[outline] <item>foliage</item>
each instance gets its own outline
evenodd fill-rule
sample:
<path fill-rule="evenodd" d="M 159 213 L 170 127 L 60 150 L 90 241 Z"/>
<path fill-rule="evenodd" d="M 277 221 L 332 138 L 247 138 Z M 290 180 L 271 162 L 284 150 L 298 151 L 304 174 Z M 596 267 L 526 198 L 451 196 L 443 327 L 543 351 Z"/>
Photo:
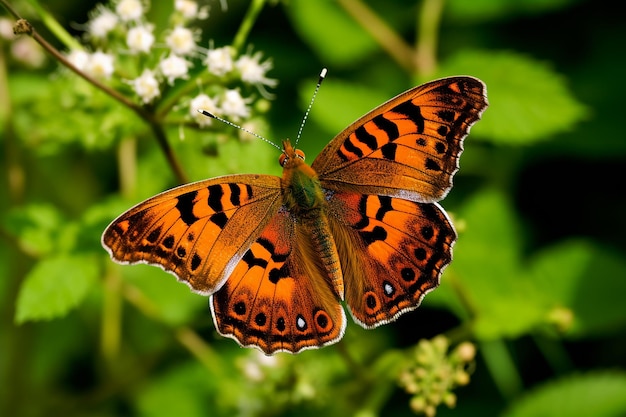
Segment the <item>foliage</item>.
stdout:
<path fill-rule="evenodd" d="M 151 1 L 119 0 L 96 7 L 96 2 L 0 1 L 8 13 L 0 18 L 0 125 L 2 188 L 0 203 L 0 295 L 2 301 L 0 343 L 0 415 L 160 416 L 243 415 L 389 415 L 614 416 L 626 414 L 625 311 L 620 299 L 626 291 L 624 170 L 626 143 L 618 127 L 621 109 L 623 57 L 615 53 L 626 38 L 619 16 L 589 0 L 389 1 L 224 1 Z M 343 342 L 320 350 L 268 357 L 216 335 L 205 300 L 156 267 L 114 265 L 100 245 L 101 232 L 113 218 L 139 201 L 178 183 L 239 172 L 278 173 L 275 148 L 227 125 L 200 117 L 195 108 L 201 105 L 274 141 L 296 134 L 321 65 L 330 69 L 299 142 L 311 159 L 341 129 L 373 107 L 413 85 L 447 75 L 470 74 L 487 83 L 490 106 L 466 142 L 454 189 L 442 204 L 451 213 L 459 234 L 453 263 L 444 274 L 441 287 L 429 294 L 421 308 L 384 327 L 368 331 L 350 323 Z M 11 8 L 30 21 L 37 33 L 13 38 L 8 32 L 15 21 Z M 98 33 L 92 22 L 112 11 L 115 26 Z M 54 58 L 33 41 L 43 38 L 63 54 Z M 139 16 L 123 15 L 120 4 L 140 6 Z M 111 72 L 106 60 L 92 63 L 97 51 L 115 59 Z M 67 69 L 68 60 L 92 78 L 84 79 Z M 177 28 L 187 28 L 179 42 L 171 37 Z M 132 43 L 128 35 L 135 28 L 145 29 Z M 177 60 L 163 64 L 178 46 Z"/>

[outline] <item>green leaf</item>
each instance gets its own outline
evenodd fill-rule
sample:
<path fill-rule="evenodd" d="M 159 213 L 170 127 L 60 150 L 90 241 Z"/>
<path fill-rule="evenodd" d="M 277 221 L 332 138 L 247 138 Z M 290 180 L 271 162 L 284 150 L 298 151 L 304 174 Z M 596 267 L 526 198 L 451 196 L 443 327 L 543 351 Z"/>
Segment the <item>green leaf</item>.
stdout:
<path fill-rule="evenodd" d="M 137 132 L 146 132 L 146 125 L 137 122 L 137 117 L 133 112 L 117 103 L 102 91 L 94 89 L 92 85 L 74 75 L 69 75 L 56 78 L 53 82 L 46 78 L 32 76 L 28 74 L 16 73 L 11 79 L 11 91 L 15 93 L 16 104 L 29 111 L 16 112 L 13 119 L 18 135 L 32 152 L 39 155 L 53 155 L 61 153 L 65 146 L 79 144 L 87 149 L 102 149 L 109 148 L 117 138 L 137 135 Z M 54 115 L 51 116 L 51 109 L 55 109 Z M 60 113 L 64 117 L 54 117 Z"/>
<path fill-rule="evenodd" d="M 90 256 L 63 255 L 40 260 L 27 275 L 18 295 L 15 322 L 20 323 L 37 320 L 48 320 L 64 316 L 81 302 L 98 276 L 99 272 L 95 258 Z"/>
<path fill-rule="evenodd" d="M 460 236 L 454 252 L 454 262 L 442 281 L 442 289 L 448 290 L 447 304 L 461 317 L 474 316 L 474 332 L 478 338 L 487 340 L 503 337 L 516 337 L 539 329 L 558 330 L 574 337 L 620 331 L 626 323 L 621 299 L 626 292 L 626 281 L 620 278 L 626 275 L 626 263 L 620 255 L 583 240 L 564 241 L 542 250 L 523 263 L 521 253 L 522 233 L 509 203 L 500 192 L 488 190 L 477 194 L 464 206 L 459 215 L 467 225 Z M 449 300 L 449 285 L 459 293 L 471 310 L 469 314 L 459 310 L 458 304 Z"/>
<path fill-rule="evenodd" d="M 490 107 L 485 111 L 482 121 L 472 128 L 472 134 L 483 137 L 495 143 L 508 144 L 528 144 L 548 139 L 557 133 L 573 129 L 587 114 L 587 108 L 573 96 L 564 77 L 554 71 L 548 64 L 514 52 L 490 52 L 473 50 L 459 52 L 448 59 L 441 65 L 440 74 L 452 74 L 465 73 L 478 77 L 486 83 Z"/>
<path fill-rule="evenodd" d="M 626 261 L 623 254 L 609 248 L 596 245 L 583 241 L 572 241 L 562 244 L 569 248 L 569 257 L 559 264 L 566 268 L 573 269 L 577 273 L 574 290 L 568 293 L 571 297 L 568 306 L 574 311 L 574 320 L 571 328 L 567 335 L 575 337 L 604 335 L 608 333 L 621 334 L 626 324 L 626 316 L 623 305 L 623 296 L 626 292 Z M 552 285 L 564 287 L 568 282 L 560 283 L 556 281 Z M 576 264 L 581 264 L 580 268 L 576 268 Z M 561 277 L 562 282 L 567 278 Z M 582 263 L 581 258 L 587 262 Z"/>
<path fill-rule="evenodd" d="M 33 204 L 26 206 L 17 208 L 7 214 L 3 221 L 6 228 L 9 232 L 16 236 L 23 251 L 34 256 L 41 256 L 50 253 L 57 247 L 59 236 L 59 232 L 63 223 L 63 217 L 57 208 L 49 204 Z"/>
<path fill-rule="evenodd" d="M 614 417 L 626 415 L 626 374 L 622 372 L 598 372 L 582 375 L 574 375 L 554 381 L 534 389 L 521 399 L 514 403 L 510 409 L 502 415 L 505 417 L 531 416 L 544 417 L 559 417 L 563 416 L 574 417 Z"/>
<path fill-rule="evenodd" d="M 459 215 L 467 225 L 454 248 L 454 259 L 451 272 L 446 275 L 443 285 L 457 284 L 463 298 L 467 300 L 475 318 L 474 331 L 479 338 L 490 339 L 505 336 L 516 336 L 527 331 L 541 319 L 542 313 L 532 296 L 534 288 L 528 280 L 523 278 L 523 270 L 520 265 L 519 256 L 521 244 L 521 234 L 509 203 L 499 191 L 488 190 L 479 193 L 467 203 Z"/>
<path fill-rule="evenodd" d="M 292 1 L 287 10 L 292 21 L 294 29 L 298 31 L 300 35 L 317 53 L 322 61 L 327 65 L 337 67 L 354 65 L 355 61 L 379 48 L 377 44 L 368 33 L 334 2 L 328 1 L 304 1 Z"/>

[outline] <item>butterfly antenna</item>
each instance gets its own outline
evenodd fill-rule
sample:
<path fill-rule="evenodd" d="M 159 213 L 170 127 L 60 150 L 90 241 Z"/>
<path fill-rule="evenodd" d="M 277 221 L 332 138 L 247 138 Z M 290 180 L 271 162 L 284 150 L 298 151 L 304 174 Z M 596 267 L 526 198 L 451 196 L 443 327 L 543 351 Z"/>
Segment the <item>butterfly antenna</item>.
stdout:
<path fill-rule="evenodd" d="M 245 128 L 213 114 L 207 111 L 202 109 L 198 109 L 198 112 L 204 115 L 219 121 L 232 127 L 236 128 L 257 138 L 275 147 L 282 152 L 282 149 L 277 145 L 264 137 Z"/>
<path fill-rule="evenodd" d="M 297 145 L 302 133 L 305 124 L 314 102 L 317 94 L 321 86 L 322 81 L 325 79 L 328 70 L 324 67 L 320 73 L 318 81 L 312 97 L 307 109 L 305 113 L 297 135 L 294 146 Z"/>

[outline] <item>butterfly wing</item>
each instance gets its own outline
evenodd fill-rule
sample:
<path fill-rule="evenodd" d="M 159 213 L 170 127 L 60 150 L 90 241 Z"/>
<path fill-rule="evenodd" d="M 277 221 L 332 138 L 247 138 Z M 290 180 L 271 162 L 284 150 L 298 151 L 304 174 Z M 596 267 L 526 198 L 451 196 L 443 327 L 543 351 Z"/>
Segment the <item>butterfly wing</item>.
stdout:
<path fill-rule="evenodd" d="M 146 263 L 159 266 L 189 285 L 194 291 L 208 295 L 218 290 L 244 254 L 260 234 L 282 203 L 280 177 L 256 175 L 234 175 L 211 179 L 181 186 L 162 193 L 137 205 L 121 215 L 108 226 L 102 237 L 102 243 L 114 260 L 120 263 Z"/>
<path fill-rule="evenodd" d="M 456 233 L 446 214 L 437 203 L 420 203 L 393 197 L 345 192 L 334 192 L 329 212 L 329 218 L 343 270 L 346 302 L 354 319 L 364 327 L 371 328 L 394 320 L 403 313 L 417 308 L 425 294 L 438 286 L 440 274 L 452 259 L 452 247 L 456 238 Z"/>
<path fill-rule="evenodd" d="M 471 77 L 450 77 L 423 84 L 397 96 L 365 115 L 335 137 L 313 162 L 312 167 L 318 174 L 324 189 L 343 191 L 348 189 L 366 194 L 375 194 L 399 197 L 413 201 L 426 202 L 438 201 L 444 197 L 452 186 L 452 178 L 458 169 L 458 161 L 463 148 L 463 140 L 487 106 L 486 87 L 482 81 Z"/>
<path fill-rule="evenodd" d="M 332 289 L 332 285 L 319 255 L 315 253 L 309 235 L 303 231 L 301 223 L 285 209 L 281 209 L 272 219 L 241 259 L 222 288 L 213 295 L 210 302 L 216 327 L 221 334 L 235 339 L 243 346 L 256 346 L 268 355 L 277 351 L 298 352 L 304 349 L 321 347 L 338 341 L 343 335 L 346 323 L 344 311 Z"/>
<path fill-rule="evenodd" d="M 459 166 L 458 161 L 463 148 L 463 140 L 487 106 L 486 87 L 480 80 L 470 77 L 451 77 L 427 83 L 403 93 L 370 112 L 342 132 L 325 148 L 311 166 L 317 171 L 328 202 L 328 217 L 341 261 L 344 279 L 345 299 L 355 320 L 367 329 L 394 320 L 402 313 L 416 308 L 426 293 L 438 286 L 441 273 L 451 260 L 456 233 L 445 212 L 436 202 L 445 197 L 452 185 L 452 179 Z"/>

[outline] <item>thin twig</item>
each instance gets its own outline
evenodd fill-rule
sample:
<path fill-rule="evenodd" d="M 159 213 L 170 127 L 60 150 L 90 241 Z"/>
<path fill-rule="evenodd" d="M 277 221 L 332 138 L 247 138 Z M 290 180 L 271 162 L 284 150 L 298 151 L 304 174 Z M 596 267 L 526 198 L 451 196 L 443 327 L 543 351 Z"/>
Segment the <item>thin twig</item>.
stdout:
<path fill-rule="evenodd" d="M 401 67 L 411 74 L 415 71 L 414 62 L 414 50 L 394 31 L 367 6 L 361 0 L 339 0 L 338 3 L 362 26 Z"/>
<path fill-rule="evenodd" d="M 443 0 L 424 0 L 418 16 L 416 50 L 414 66 L 418 74 L 425 77 L 429 76 L 436 71 L 437 63 L 436 51 L 438 46 L 438 34 L 443 8 Z"/>
<path fill-rule="evenodd" d="M 125 96 L 75 67 L 66 57 L 44 39 L 27 20 L 21 18 L 19 14 L 4 0 L 0 0 L 0 2 L 17 20 L 14 29 L 14 34 L 26 34 L 30 36 L 58 61 L 91 84 L 136 113 L 142 119 L 148 123 L 169 164 L 177 179 L 181 183 L 188 182 L 187 178 L 182 169 L 168 141 L 160 120 L 156 118 L 154 114 L 130 100 Z"/>
<path fill-rule="evenodd" d="M 266 0 L 253 0 L 250 5 L 243 19 L 238 31 L 233 40 L 233 47 L 237 53 L 241 53 L 241 50 L 246 42 L 248 36 L 253 26 L 256 21 L 259 14 L 263 8 Z"/>

